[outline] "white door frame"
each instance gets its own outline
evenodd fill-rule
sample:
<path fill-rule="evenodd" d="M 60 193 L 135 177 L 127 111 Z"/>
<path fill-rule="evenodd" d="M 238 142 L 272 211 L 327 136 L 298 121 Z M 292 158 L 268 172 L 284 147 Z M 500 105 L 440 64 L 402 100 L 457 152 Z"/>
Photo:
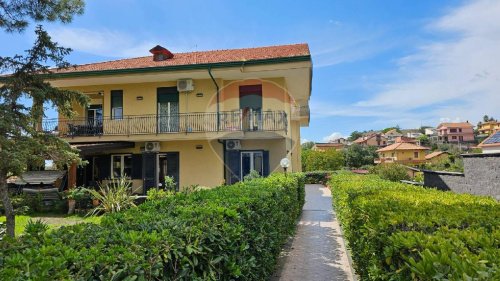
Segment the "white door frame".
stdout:
<path fill-rule="evenodd" d="M 260 174 L 263 175 L 264 165 L 264 154 L 262 150 L 250 150 L 246 151 L 240 151 L 240 176 L 242 181 L 244 176 L 243 174 L 243 154 L 250 154 L 250 171 L 252 170 L 256 170 L 254 169 L 255 165 L 254 160 L 254 155 L 256 154 L 260 154 L 261 156 L 262 161 Z"/>

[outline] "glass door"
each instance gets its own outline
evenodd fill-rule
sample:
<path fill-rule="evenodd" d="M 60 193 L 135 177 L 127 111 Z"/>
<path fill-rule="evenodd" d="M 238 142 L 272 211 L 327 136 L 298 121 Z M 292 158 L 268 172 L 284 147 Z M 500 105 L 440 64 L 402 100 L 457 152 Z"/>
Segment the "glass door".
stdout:
<path fill-rule="evenodd" d="M 163 88 L 157 88 L 157 98 L 158 102 L 157 106 L 158 122 L 158 132 L 162 133 L 169 132 L 179 132 L 179 95 L 177 91 L 176 87 L 165 87 Z"/>
<path fill-rule="evenodd" d="M 90 105 L 87 110 L 87 123 L 85 127 L 86 134 L 96 135 L 97 134 L 101 134 L 102 132 L 103 113 L 102 104 L 97 104 L 99 105 Z"/>
<path fill-rule="evenodd" d="M 241 152 L 241 179 L 243 180 L 244 177 L 249 174 L 252 170 L 257 171 L 262 177 L 263 173 L 263 152 L 261 151 L 243 151 L 245 152 Z"/>
<path fill-rule="evenodd" d="M 243 118 L 242 122 L 243 130 L 248 131 L 253 131 L 258 130 L 262 128 L 262 85 L 249 85 L 247 86 L 240 86 L 239 91 L 240 109 L 242 112 Z"/>

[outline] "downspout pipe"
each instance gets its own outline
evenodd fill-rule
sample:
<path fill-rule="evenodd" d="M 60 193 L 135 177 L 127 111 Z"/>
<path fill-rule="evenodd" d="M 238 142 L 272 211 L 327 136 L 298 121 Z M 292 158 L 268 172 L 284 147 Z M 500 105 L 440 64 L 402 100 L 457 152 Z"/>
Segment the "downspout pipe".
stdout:
<path fill-rule="evenodd" d="M 220 128 L 220 104 L 219 106 L 220 98 L 220 91 L 219 86 L 213 76 L 211 71 L 211 67 L 209 65 L 208 70 L 208 72 L 216 88 L 216 102 L 217 120 L 217 132 L 219 132 Z"/>

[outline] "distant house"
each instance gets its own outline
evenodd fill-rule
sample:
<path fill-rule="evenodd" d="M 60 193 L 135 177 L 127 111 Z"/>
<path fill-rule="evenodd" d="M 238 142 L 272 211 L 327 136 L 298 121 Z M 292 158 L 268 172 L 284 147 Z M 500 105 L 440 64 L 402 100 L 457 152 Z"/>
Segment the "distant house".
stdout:
<path fill-rule="evenodd" d="M 425 134 L 429 139 L 432 142 L 437 142 L 439 138 L 438 135 L 437 129 L 435 128 L 425 128 Z"/>
<path fill-rule="evenodd" d="M 442 123 L 437 127 L 438 135 L 438 141 L 446 143 L 473 142 L 475 140 L 474 135 L 473 125 L 468 122 L 459 122 L 455 123 Z"/>
<path fill-rule="evenodd" d="M 443 151 L 435 151 L 431 153 L 426 155 L 425 158 L 427 162 L 436 163 L 444 160 L 448 158 L 450 154 L 449 152 Z"/>
<path fill-rule="evenodd" d="M 419 144 L 419 141 L 417 139 L 409 137 L 402 136 L 395 138 L 395 143 L 401 143 L 405 142 L 406 143 L 410 143 Z"/>
<path fill-rule="evenodd" d="M 419 129 L 404 129 L 400 131 L 402 132 L 402 134 L 407 137 L 412 138 L 417 138 L 423 135 L 420 131 Z"/>
<path fill-rule="evenodd" d="M 313 147 L 312 146 L 312 150 L 318 151 L 337 150 L 342 150 L 345 146 L 345 144 L 339 143 L 315 143 Z"/>
<path fill-rule="evenodd" d="M 482 149 L 483 153 L 500 153 L 500 130 L 498 131 L 497 131 L 491 135 L 478 145 L 478 147 Z"/>
<path fill-rule="evenodd" d="M 383 135 L 387 140 L 387 144 L 391 144 L 395 143 L 396 138 L 403 136 L 403 134 L 399 132 L 395 129 L 392 129 L 383 134 Z"/>
<path fill-rule="evenodd" d="M 495 131 L 500 130 L 500 122 L 497 120 L 492 120 L 494 121 L 490 121 L 478 124 L 478 133 L 481 135 L 488 135 L 488 136 L 494 133 Z"/>
<path fill-rule="evenodd" d="M 412 143 L 403 142 L 399 143 L 396 143 L 377 150 L 379 158 L 374 160 L 376 164 L 381 163 L 399 163 L 412 165 L 413 164 L 417 164 L 425 162 L 425 151 L 429 150 L 429 148 L 420 146 Z"/>
<path fill-rule="evenodd" d="M 385 136 L 379 133 L 371 133 L 373 134 L 366 135 L 359 138 L 354 141 L 353 142 L 353 143 L 365 146 L 372 146 L 383 147 L 387 145 L 388 144 L 387 139 Z"/>

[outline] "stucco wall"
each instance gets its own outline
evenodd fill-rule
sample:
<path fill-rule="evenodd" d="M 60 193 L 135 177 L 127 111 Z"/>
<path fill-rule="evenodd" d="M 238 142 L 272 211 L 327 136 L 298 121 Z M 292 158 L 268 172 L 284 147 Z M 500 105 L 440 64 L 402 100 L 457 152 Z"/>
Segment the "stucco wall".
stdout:
<path fill-rule="evenodd" d="M 491 196 L 500 201 L 500 153 L 494 154 L 483 154 L 463 155 L 464 167 L 464 174 L 428 171 L 424 171 L 424 186 L 435 187 L 442 190 L 450 190 L 459 193 L 468 193 L 478 195 L 484 195 Z"/>

